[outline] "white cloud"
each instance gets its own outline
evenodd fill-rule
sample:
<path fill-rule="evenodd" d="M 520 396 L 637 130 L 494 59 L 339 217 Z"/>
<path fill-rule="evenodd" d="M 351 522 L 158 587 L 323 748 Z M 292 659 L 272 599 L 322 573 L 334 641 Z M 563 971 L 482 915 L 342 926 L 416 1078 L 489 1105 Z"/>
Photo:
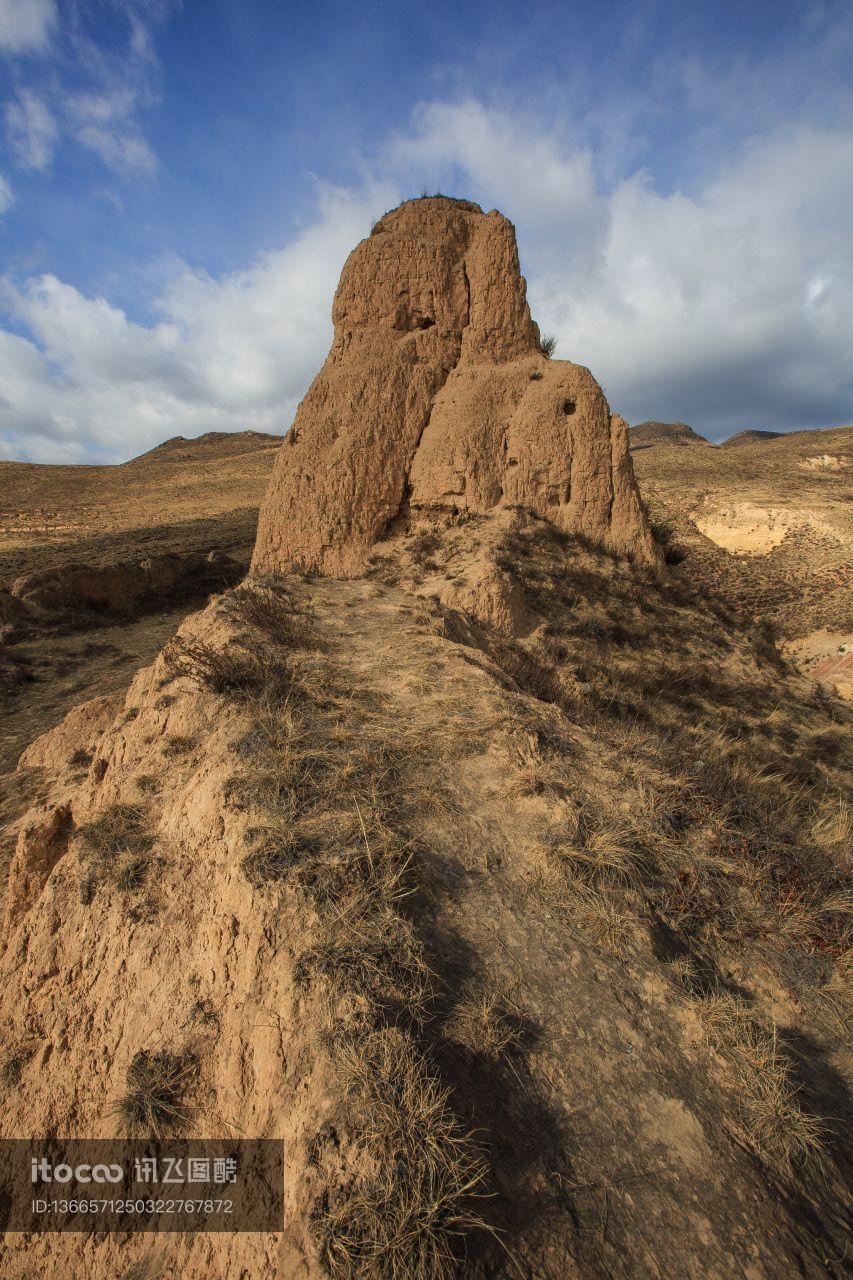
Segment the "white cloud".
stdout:
<path fill-rule="evenodd" d="M 41 50 L 45 48 L 57 19 L 57 9 L 55 0 L 0 0 L 0 48 L 12 53 Z"/>
<path fill-rule="evenodd" d="M 744 426 L 794 428 L 853 418 L 853 393 L 850 386 L 850 319 L 853 314 L 853 244 L 848 227 L 853 194 L 853 132 L 813 128 L 765 134 L 695 192 L 661 194 L 650 175 L 639 171 L 607 191 L 597 184 L 589 151 L 472 100 L 456 105 L 430 104 L 416 112 L 413 130 L 391 141 L 379 163 L 404 174 L 411 187 L 444 187 L 447 181 L 490 208 L 494 203 L 517 223 L 531 304 L 542 329 L 558 337 L 558 355 L 588 365 L 602 381 L 614 406 L 631 417 L 682 418 L 718 436 Z"/>
<path fill-rule="evenodd" d="M 138 173 L 152 173 L 156 167 L 156 158 L 150 146 L 141 134 L 89 125 L 80 128 L 77 133 L 77 140 L 84 146 L 98 154 L 107 166 L 123 174 Z"/>
<path fill-rule="evenodd" d="M 300 398 L 323 359 L 331 338 L 331 302 L 342 263 L 352 245 L 369 230 L 372 212 L 394 202 L 397 193 L 373 186 L 360 195 L 320 184 L 317 222 L 282 249 L 263 256 L 245 270 L 217 280 L 185 266 L 174 274 L 158 305 L 160 319 L 150 327 L 137 324 L 103 298 L 89 298 L 52 276 L 41 276 L 18 290 L 6 284 L 6 305 L 32 336 L 33 342 L 0 330 L 0 416 L 0 452 L 5 456 L 78 461 L 88 457 L 129 457 L 173 434 L 195 435 L 208 430 L 285 430 Z"/>
<path fill-rule="evenodd" d="M 8 181 L 0 174 L 0 216 L 12 205 L 14 199 L 12 189 Z"/>
<path fill-rule="evenodd" d="M 41 98 L 29 89 L 19 91 L 16 101 L 8 103 L 5 109 L 6 128 L 12 150 L 19 164 L 26 169 L 42 171 L 48 168 L 52 160 L 59 134 L 58 126 L 50 111 Z"/>
<path fill-rule="evenodd" d="M 40 82 L 32 78 L 4 108 L 6 129 L 13 157 L 22 168 L 41 172 L 49 168 L 61 136 L 97 154 L 106 166 L 123 177 L 152 175 L 156 168 L 156 157 L 143 132 L 143 112 L 157 103 L 156 86 L 160 70 L 149 29 L 134 8 L 131 0 L 124 5 L 127 41 L 108 47 L 87 36 L 75 18 L 76 7 L 71 5 L 68 19 L 49 72 Z M 57 17 L 56 0 L 0 0 L 0 50 L 43 49 Z M 147 12 L 156 17 L 150 5 Z"/>
<path fill-rule="evenodd" d="M 816 127 L 765 135 L 692 192 L 662 192 L 648 173 L 637 172 L 608 189 L 601 187 L 589 152 L 557 135 L 474 102 L 428 105 L 363 168 L 361 182 L 352 190 L 320 184 L 315 222 L 279 249 L 220 279 L 179 264 L 156 303 L 154 323 L 138 324 L 104 298 L 90 298 L 51 275 L 6 290 L 9 309 L 31 338 L 0 333 L 8 348 L 0 362 L 0 452 L 20 457 L 127 457 L 171 435 L 246 428 L 283 431 L 329 347 L 331 298 L 345 257 L 376 216 L 425 183 L 499 207 L 516 222 L 534 316 L 558 338 L 558 355 L 589 365 L 603 383 L 613 406 L 634 421 L 647 417 L 687 420 L 702 432 L 718 436 L 740 428 L 828 425 L 853 418 L 850 362 L 853 268 L 847 213 L 853 204 L 853 135 Z M 109 104 L 91 102 L 88 123 L 111 122 Z"/>
<path fill-rule="evenodd" d="M 150 174 L 156 169 L 156 157 L 141 132 L 135 119 L 138 95 L 133 89 L 123 88 L 100 92 L 80 94 L 68 99 L 67 111 L 71 129 L 78 142 L 98 154 L 107 166 L 124 175 L 133 173 Z"/>

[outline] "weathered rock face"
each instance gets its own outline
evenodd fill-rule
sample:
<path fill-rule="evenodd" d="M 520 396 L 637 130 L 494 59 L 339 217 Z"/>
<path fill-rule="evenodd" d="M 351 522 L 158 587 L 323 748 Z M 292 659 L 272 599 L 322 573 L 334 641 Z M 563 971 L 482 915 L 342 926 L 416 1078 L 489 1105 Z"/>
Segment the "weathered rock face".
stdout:
<path fill-rule="evenodd" d="M 407 504 L 426 513 L 435 508 L 483 513 L 501 505 L 524 505 L 570 532 L 578 532 L 614 550 L 652 562 L 658 555 L 640 505 L 630 463 L 624 422 L 611 414 L 603 393 L 587 369 L 562 361 L 549 361 L 538 351 L 539 334 L 530 314 L 512 225 L 496 211 L 485 214 L 474 204 L 437 197 L 408 202 L 384 217 L 347 259 L 334 304 L 335 337 L 328 359 L 303 401 L 281 450 L 262 510 L 253 566 L 259 572 L 299 565 L 344 578 L 362 573 L 373 545 Z"/>

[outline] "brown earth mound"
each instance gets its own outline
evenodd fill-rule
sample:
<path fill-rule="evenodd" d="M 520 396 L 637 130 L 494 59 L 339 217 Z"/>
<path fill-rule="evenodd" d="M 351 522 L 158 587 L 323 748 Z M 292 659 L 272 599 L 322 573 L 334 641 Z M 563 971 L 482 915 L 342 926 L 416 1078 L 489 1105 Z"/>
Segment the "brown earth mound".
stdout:
<path fill-rule="evenodd" d="M 222 432 L 209 432 L 190 439 L 179 436 L 170 439 L 123 465 L 130 468 L 153 462 L 200 462 L 210 460 L 218 461 L 224 457 L 234 457 L 266 450 L 281 443 L 281 437 L 254 431 L 228 433 Z"/>
<path fill-rule="evenodd" d="M 253 568 L 260 573 L 301 567 L 345 577 L 361 574 L 376 543 L 402 513 L 438 509 L 470 515 L 522 504 L 565 531 L 578 533 L 607 548 L 652 564 L 659 557 L 644 517 L 629 462 L 625 423 L 611 414 L 601 389 L 587 369 L 541 355 L 538 330 L 530 315 L 512 225 L 496 211 L 486 214 L 469 202 L 430 197 L 407 203 L 382 218 L 346 262 L 334 303 L 335 340 L 325 364 L 305 398 L 281 450 L 261 512 Z"/>
<path fill-rule="evenodd" d="M 219 552 L 206 554 L 162 554 L 141 560 L 96 566 L 68 565 L 22 576 L 13 582 L 9 597 L 19 603 L 30 617 L 62 619 L 79 626 L 88 612 L 125 617 L 132 617 L 169 606 L 184 598 L 198 599 L 237 581 L 245 570 L 238 562 Z"/>
<path fill-rule="evenodd" d="M 631 450 L 648 448 L 657 445 L 665 444 L 672 445 L 709 444 L 707 440 L 696 432 L 688 425 L 682 422 L 668 423 L 653 421 L 646 421 L 630 428 L 629 439 Z"/>

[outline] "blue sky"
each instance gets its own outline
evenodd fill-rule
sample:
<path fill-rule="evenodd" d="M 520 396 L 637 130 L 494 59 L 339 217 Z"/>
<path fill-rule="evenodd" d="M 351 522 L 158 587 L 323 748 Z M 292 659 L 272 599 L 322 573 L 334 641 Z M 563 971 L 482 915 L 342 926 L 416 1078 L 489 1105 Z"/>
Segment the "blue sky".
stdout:
<path fill-rule="evenodd" d="M 174 435 L 236 429 L 284 430 L 329 345 L 331 297 L 346 254 L 382 211 L 425 187 L 471 197 L 515 221 L 534 315 L 558 340 L 558 355 L 589 365 L 628 421 L 681 418 L 715 439 L 745 428 L 819 428 L 853 420 L 853 13 L 848 3 L 538 3 L 277 3 L 266 0 L 0 0 L 0 456 L 49 461 L 118 460 Z"/>

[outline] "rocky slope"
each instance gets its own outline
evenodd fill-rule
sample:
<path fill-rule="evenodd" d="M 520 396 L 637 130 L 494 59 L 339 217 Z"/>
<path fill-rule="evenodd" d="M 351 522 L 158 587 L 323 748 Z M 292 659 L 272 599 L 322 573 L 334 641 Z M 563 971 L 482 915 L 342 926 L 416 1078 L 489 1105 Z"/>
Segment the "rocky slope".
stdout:
<path fill-rule="evenodd" d="M 16 1064 L 4 1114 L 4 1133 L 114 1134 L 136 1053 L 169 1053 L 199 1072 L 183 1102 L 191 1130 L 281 1136 L 287 1151 L 287 1216 L 284 1236 L 175 1238 L 44 1238 L 3 1245 L 4 1276 L 74 1274 L 97 1280 L 157 1262 L 170 1277 L 454 1274 L 545 1277 L 679 1274 L 698 1277 L 826 1275 L 815 1254 L 841 1256 L 835 1221 L 843 1166 L 838 907 L 837 726 L 732 629 L 715 621 L 713 652 L 702 603 L 580 547 L 554 541 L 546 526 L 508 512 L 500 535 L 538 627 L 523 645 L 435 602 L 433 581 L 496 532 L 469 525 L 425 558 L 416 534 L 370 580 L 262 583 L 225 597 L 183 625 L 180 642 L 139 675 L 119 707 L 100 702 L 34 748 L 27 761 L 53 771 L 49 797 L 26 821 L 10 876 L 4 933 L 2 1021 L 6 1060 Z M 382 1082 L 408 1091 L 387 1115 Z M 790 711 L 754 737 L 783 697 Z M 803 768 L 820 805 L 801 800 Z M 739 723 L 721 717 L 721 705 L 741 707 Z"/>

